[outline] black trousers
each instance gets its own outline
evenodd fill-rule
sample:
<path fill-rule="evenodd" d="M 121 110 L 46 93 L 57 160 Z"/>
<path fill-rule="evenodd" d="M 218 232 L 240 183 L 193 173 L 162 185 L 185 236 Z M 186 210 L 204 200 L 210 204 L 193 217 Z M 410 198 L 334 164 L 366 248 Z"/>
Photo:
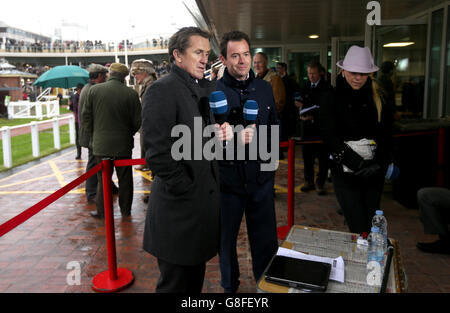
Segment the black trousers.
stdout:
<path fill-rule="evenodd" d="M 329 163 L 329 155 L 326 150 L 324 144 L 305 144 L 302 149 L 304 162 L 304 174 L 305 182 L 314 183 L 314 169 L 315 159 L 318 158 L 318 164 L 319 170 L 317 174 L 317 184 L 323 186 L 326 181 L 328 175 Z"/>
<path fill-rule="evenodd" d="M 378 175 L 366 179 L 358 177 L 352 173 L 344 173 L 337 170 L 332 170 L 332 174 L 335 193 L 340 206 L 342 209 L 350 232 L 360 234 L 364 232 L 370 233 L 372 223 L 372 219 L 375 214 L 375 211 L 380 209 L 380 205 L 384 184 L 384 175 Z"/>
<path fill-rule="evenodd" d="M 80 127 L 79 123 L 75 122 L 75 132 L 76 138 L 75 140 L 77 152 L 77 157 L 81 156 L 81 147 L 79 141 L 79 129 L 80 131 L 79 127 Z"/>
<path fill-rule="evenodd" d="M 205 263 L 199 265 L 191 266 L 179 265 L 170 263 L 158 258 L 158 264 L 160 271 L 160 275 L 156 289 L 156 293 L 174 293 L 197 294 L 202 292 L 203 285 L 206 266 Z"/>
<path fill-rule="evenodd" d="M 115 167 L 115 168 L 119 182 L 119 202 L 120 210 L 123 215 L 129 215 L 131 212 L 132 203 L 133 199 L 133 185 L 132 168 L 129 166 L 125 166 L 121 167 Z M 102 171 L 97 173 L 98 182 L 97 187 L 97 194 L 96 203 L 97 211 L 100 215 L 104 215 L 104 209 L 103 186 Z M 97 163 L 102 162 L 103 156 L 96 156 Z M 131 155 L 126 157 L 117 157 L 113 159 L 131 159 Z M 111 170 L 111 178 L 113 172 Z"/>
<path fill-rule="evenodd" d="M 96 198 L 97 190 L 97 186 L 98 180 L 97 175 L 92 176 L 86 180 L 85 189 L 85 193 L 88 200 L 93 200 Z M 86 172 L 93 168 L 97 164 L 97 160 L 93 154 L 92 148 L 88 148 L 88 162 L 86 168 Z"/>

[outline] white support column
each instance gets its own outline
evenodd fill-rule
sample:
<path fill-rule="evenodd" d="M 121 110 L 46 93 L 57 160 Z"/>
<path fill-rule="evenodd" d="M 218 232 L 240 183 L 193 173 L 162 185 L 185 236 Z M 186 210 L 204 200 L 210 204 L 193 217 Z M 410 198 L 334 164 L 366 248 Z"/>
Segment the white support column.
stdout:
<path fill-rule="evenodd" d="M 9 103 L 7 107 L 8 113 L 8 118 L 10 119 L 14 118 L 14 105 L 10 104 Z"/>
<path fill-rule="evenodd" d="M 36 114 L 36 118 L 40 120 L 42 120 L 43 117 L 42 112 L 42 106 L 41 102 L 37 101 L 35 105 Z"/>
<path fill-rule="evenodd" d="M 60 110 L 59 101 L 55 101 L 54 106 L 56 110 L 55 109 L 55 113 L 58 117 L 60 114 Z"/>
<path fill-rule="evenodd" d="M 12 158 L 10 128 L 6 126 L 3 126 L 1 130 L 2 134 L 3 154 L 4 165 L 7 169 L 12 167 Z"/>
<path fill-rule="evenodd" d="M 69 117 L 69 130 L 70 144 L 75 144 L 76 135 L 75 132 L 75 119 L 73 115 Z"/>
<path fill-rule="evenodd" d="M 49 118 L 51 117 L 51 110 L 50 103 L 48 102 L 44 103 L 46 104 L 46 117 Z"/>
<path fill-rule="evenodd" d="M 40 156 L 39 137 L 38 125 L 37 122 L 34 121 L 30 123 L 31 131 L 32 147 L 32 151 L 33 157 L 38 157 Z"/>
<path fill-rule="evenodd" d="M 57 118 L 53 118 L 53 133 L 54 143 L 54 147 L 59 150 L 61 148 L 60 137 L 59 126 L 59 122 Z"/>
<path fill-rule="evenodd" d="M 31 115 L 31 108 L 30 103 L 28 100 L 27 103 L 28 101 L 27 106 L 27 116 L 30 117 Z M 25 102 L 21 102 L 24 104 L 25 104 Z"/>

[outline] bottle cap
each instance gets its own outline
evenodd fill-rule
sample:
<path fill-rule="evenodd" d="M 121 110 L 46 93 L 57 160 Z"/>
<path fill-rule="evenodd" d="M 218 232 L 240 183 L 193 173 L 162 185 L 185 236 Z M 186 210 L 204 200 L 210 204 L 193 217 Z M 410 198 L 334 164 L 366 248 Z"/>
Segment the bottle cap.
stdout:
<path fill-rule="evenodd" d="M 371 229 L 371 232 L 379 232 L 379 228 L 375 226 L 374 225 Z"/>
<path fill-rule="evenodd" d="M 383 215 L 383 210 L 377 210 L 376 213 L 376 215 Z"/>

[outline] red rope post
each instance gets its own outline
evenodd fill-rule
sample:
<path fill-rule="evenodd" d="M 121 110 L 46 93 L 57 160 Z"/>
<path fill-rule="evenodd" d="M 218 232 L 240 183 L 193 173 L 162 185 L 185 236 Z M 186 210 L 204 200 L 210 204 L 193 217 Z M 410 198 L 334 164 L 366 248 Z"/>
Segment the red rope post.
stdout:
<path fill-rule="evenodd" d="M 95 291 L 102 292 L 115 292 L 126 288 L 133 283 L 134 279 L 132 272 L 124 268 L 117 269 L 117 264 L 115 242 L 114 217 L 113 211 L 112 194 L 111 181 L 113 160 L 109 159 L 102 159 L 103 169 L 102 175 L 103 189 L 104 204 L 105 220 L 105 226 L 107 243 L 108 265 L 109 269 L 95 276 L 92 282 L 92 286 Z"/>
<path fill-rule="evenodd" d="M 287 217 L 288 221 L 288 225 L 284 226 L 278 227 L 277 231 L 279 239 L 285 239 L 287 235 L 294 223 L 294 212 L 295 192 L 294 188 L 295 188 L 295 139 L 289 139 L 288 146 L 288 197 L 287 201 L 288 207 Z"/>
<path fill-rule="evenodd" d="M 105 224 L 107 244 L 108 264 L 110 279 L 113 280 L 117 280 L 116 254 L 115 243 L 115 234 L 113 213 L 112 196 L 111 178 L 112 174 L 112 160 L 107 159 L 103 159 L 103 169 L 102 176 L 103 186 L 104 206 Z"/>

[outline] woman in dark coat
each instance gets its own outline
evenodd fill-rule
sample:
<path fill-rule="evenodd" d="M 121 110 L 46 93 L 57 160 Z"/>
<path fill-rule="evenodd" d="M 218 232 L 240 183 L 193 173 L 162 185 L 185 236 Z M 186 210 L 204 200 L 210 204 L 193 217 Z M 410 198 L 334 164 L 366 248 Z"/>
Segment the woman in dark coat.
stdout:
<path fill-rule="evenodd" d="M 360 234 L 370 232 L 371 226 L 371 220 L 377 209 L 379 211 L 386 170 L 391 161 L 392 141 L 392 112 L 386 104 L 384 93 L 370 75 L 379 69 L 374 63 L 369 49 L 356 46 L 352 46 L 347 53 L 345 59 L 337 64 L 343 70 L 336 80 L 336 89 L 333 96 L 331 92 L 325 97 L 330 97 L 332 101 L 322 101 L 320 110 L 321 130 L 324 141 L 328 148 L 333 160 L 332 173 L 335 192 L 349 228 L 351 232 Z"/>

